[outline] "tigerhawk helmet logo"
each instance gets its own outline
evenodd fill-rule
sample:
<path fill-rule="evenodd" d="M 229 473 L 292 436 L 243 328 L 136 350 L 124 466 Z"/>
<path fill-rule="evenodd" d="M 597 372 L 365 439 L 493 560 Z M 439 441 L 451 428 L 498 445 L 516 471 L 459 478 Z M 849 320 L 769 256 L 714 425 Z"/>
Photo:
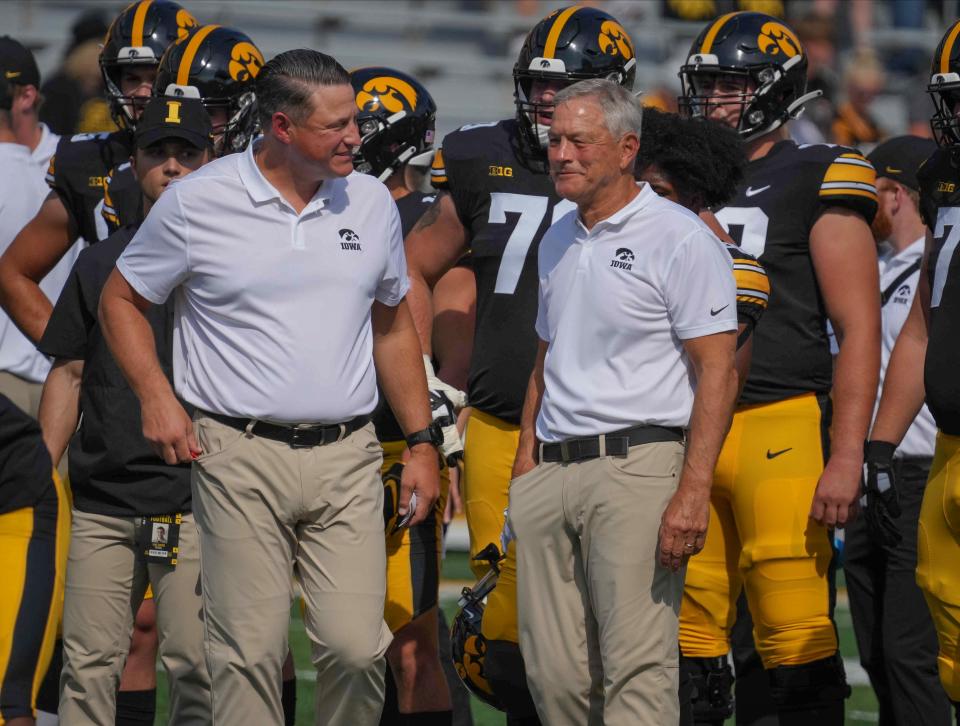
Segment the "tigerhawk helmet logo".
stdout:
<path fill-rule="evenodd" d="M 361 111 L 370 112 L 376 112 L 382 107 L 392 114 L 402 110 L 413 111 L 417 103 L 417 93 L 413 86 L 405 81 L 391 76 L 381 76 L 368 80 L 356 97 L 356 104 Z"/>
<path fill-rule="evenodd" d="M 462 680 L 468 680 L 488 694 L 492 695 L 492 691 L 485 676 L 484 669 L 484 660 L 486 652 L 486 643 L 475 635 L 470 635 L 464 644 L 463 663 L 455 662 L 455 668 Z"/>
<path fill-rule="evenodd" d="M 630 39 L 623 27 L 617 22 L 613 20 L 607 20 L 602 23 L 598 40 L 600 51 L 607 55 L 620 56 L 628 60 L 634 57 L 634 53 Z"/>
<path fill-rule="evenodd" d="M 231 60 L 227 69 L 231 78 L 239 82 L 245 82 L 256 78 L 264 63 L 263 57 L 259 50 L 250 42 L 239 42 L 231 49 Z"/>
<path fill-rule="evenodd" d="M 772 21 L 764 24 L 757 39 L 758 47 L 760 51 L 768 55 L 777 55 L 782 54 L 788 57 L 792 57 L 801 53 L 801 46 L 797 37 L 791 30 L 781 23 Z"/>
<path fill-rule="evenodd" d="M 189 35 L 190 31 L 198 26 L 198 21 L 185 9 L 178 10 L 175 18 L 177 26 L 177 38 L 178 42 L 184 39 Z"/>

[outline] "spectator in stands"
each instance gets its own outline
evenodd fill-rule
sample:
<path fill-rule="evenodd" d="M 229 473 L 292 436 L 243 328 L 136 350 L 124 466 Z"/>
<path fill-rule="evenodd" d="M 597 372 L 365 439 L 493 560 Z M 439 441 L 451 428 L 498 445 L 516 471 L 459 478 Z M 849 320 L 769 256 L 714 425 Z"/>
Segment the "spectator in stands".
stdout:
<path fill-rule="evenodd" d="M 854 54 L 847 67 L 844 78 L 845 101 L 838 106 L 832 125 L 832 141 L 837 144 L 854 147 L 873 146 L 884 138 L 885 134 L 870 113 L 870 106 L 878 94 L 883 90 L 885 79 L 883 70 L 875 52 L 868 49 L 861 49 Z"/>
<path fill-rule="evenodd" d="M 113 131 L 116 127 L 110 117 L 109 107 L 103 97 L 103 83 L 98 61 L 102 42 L 108 28 L 106 20 L 101 10 L 91 9 L 81 14 L 71 28 L 71 40 L 66 50 L 60 67 L 42 87 L 44 102 L 39 118 L 56 133 L 63 135 L 84 132 Z"/>
<path fill-rule="evenodd" d="M 790 131 L 792 137 L 799 143 L 823 143 L 828 138 L 835 111 L 834 107 L 838 82 L 836 71 L 836 46 L 833 20 L 825 14 L 812 12 L 799 20 L 794 28 L 806 53 L 808 61 L 808 90 L 813 91 L 818 90 L 823 93 L 820 97 L 809 102 L 805 105 L 803 114 L 791 124 Z"/>

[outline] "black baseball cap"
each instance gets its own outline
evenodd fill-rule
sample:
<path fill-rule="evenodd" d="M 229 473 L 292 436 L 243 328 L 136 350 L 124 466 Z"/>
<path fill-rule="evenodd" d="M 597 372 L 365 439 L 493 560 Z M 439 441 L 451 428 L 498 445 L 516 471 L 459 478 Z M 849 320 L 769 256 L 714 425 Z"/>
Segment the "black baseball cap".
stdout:
<path fill-rule="evenodd" d="M 921 165 L 937 149 L 937 145 L 933 140 L 911 135 L 906 135 L 892 138 L 876 146 L 867 158 L 875 168 L 878 177 L 887 177 L 915 191 L 919 188 L 917 173 Z"/>
<path fill-rule="evenodd" d="M 212 136 L 213 132 L 211 120 L 200 99 L 177 96 L 159 96 L 151 99 L 146 106 L 140 119 L 137 124 L 134 137 L 136 147 L 142 149 L 169 138 L 181 139 L 200 149 L 211 147 L 213 143 Z"/>
<path fill-rule="evenodd" d="M 34 57 L 30 50 L 14 39 L 9 36 L 0 36 L 0 67 L 7 82 L 11 84 L 40 86 L 40 73 Z"/>

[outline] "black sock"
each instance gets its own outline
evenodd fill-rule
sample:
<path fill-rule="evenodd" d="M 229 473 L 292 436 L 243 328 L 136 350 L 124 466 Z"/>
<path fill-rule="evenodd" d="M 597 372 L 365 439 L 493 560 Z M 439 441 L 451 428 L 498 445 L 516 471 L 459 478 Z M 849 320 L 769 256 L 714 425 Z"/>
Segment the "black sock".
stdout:
<path fill-rule="evenodd" d="M 514 716 L 508 713 L 506 719 L 507 726 L 541 726 L 541 723 L 539 719 L 536 715 L 530 716 Z"/>
<path fill-rule="evenodd" d="M 284 722 L 285 726 L 295 726 L 296 719 L 297 685 L 296 676 L 292 679 L 282 681 L 282 705 L 284 716 Z"/>
<path fill-rule="evenodd" d="M 152 726 L 155 720 L 156 704 L 156 689 L 134 691 L 118 691 L 116 701 L 116 726 Z"/>
<path fill-rule="evenodd" d="M 844 701 L 837 701 L 832 703 L 798 710 L 780 711 L 778 715 L 780 726 L 810 726 L 814 724 L 821 726 L 844 726 Z"/>
<path fill-rule="evenodd" d="M 403 726 L 452 726 L 452 710 L 446 710 L 444 711 L 416 712 L 412 713 L 400 714 Z"/>

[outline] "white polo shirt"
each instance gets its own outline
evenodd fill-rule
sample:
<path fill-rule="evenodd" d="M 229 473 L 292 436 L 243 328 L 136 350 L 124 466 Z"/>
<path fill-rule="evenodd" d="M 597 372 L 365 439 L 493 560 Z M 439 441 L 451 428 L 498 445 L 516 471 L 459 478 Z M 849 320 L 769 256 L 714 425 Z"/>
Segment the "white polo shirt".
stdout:
<path fill-rule="evenodd" d="M 378 399 L 372 353 L 371 306 L 375 300 L 392 307 L 400 303 L 409 287 L 398 212 L 387 188 L 373 177 L 356 173 L 325 182 L 299 216 L 258 170 L 251 145 L 246 152 L 220 158 L 171 185 L 159 199 L 116 265 L 125 278 L 144 298 L 159 305 L 176 289 L 176 326 L 174 344 L 174 376 L 176 392 L 193 405 L 215 413 L 289 423 L 334 423 L 372 412 Z"/>
<path fill-rule="evenodd" d="M 26 146 L 14 143 L 0 143 L 0 254 L 4 253 L 22 228 L 33 219 L 50 191 L 45 181 L 46 166 L 56 147 L 57 137 L 44 127 L 40 143 L 33 152 Z M 33 383 L 43 383 L 50 368 L 50 359 L 37 351 L 33 343 L 22 334 L 5 312 L 0 309 L 0 371 L 9 372 Z M 56 302 L 82 246 L 75 243 L 40 283 L 40 288 L 52 304 Z"/>
<path fill-rule="evenodd" d="M 736 295 L 730 254 L 695 214 L 657 195 L 647 183 L 628 205 L 587 231 L 574 210 L 557 221 L 547 232 L 539 248 L 540 297 L 536 329 L 541 339 L 549 343 L 545 363 L 545 389 L 537 422 L 537 436 L 544 443 L 605 433 L 640 424 L 686 427 L 689 423 L 695 387 L 682 341 L 737 328 Z"/>
<path fill-rule="evenodd" d="M 895 283 L 882 307 L 882 338 L 880 378 L 880 392 L 882 387 L 893 348 L 907 317 L 919 284 L 921 270 L 917 269 L 904 279 L 897 281 L 912 265 L 922 258 L 925 239 L 921 237 L 897 255 L 890 248 L 880 256 L 879 261 L 881 291 L 885 292 Z M 903 438 L 896 452 L 896 457 L 933 457 L 937 425 L 925 404 Z"/>

